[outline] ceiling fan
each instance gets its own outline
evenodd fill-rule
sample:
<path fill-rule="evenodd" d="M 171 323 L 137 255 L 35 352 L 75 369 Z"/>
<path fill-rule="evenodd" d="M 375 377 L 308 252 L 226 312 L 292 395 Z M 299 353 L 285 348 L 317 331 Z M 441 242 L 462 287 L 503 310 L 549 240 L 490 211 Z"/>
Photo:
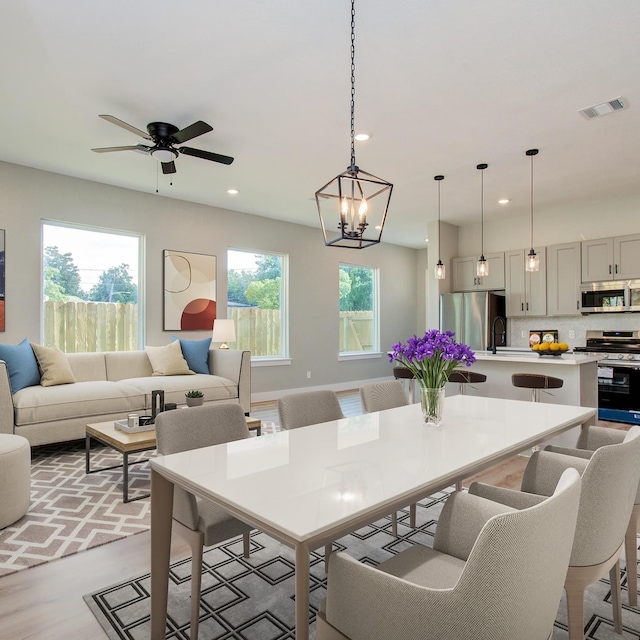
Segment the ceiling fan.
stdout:
<path fill-rule="evenodd" d="M 228 165 L 233 162 L 235 158 L 189 147 L 176 147 L 175 144 L 181 144 L 213 130 L 211 126 L 202 121 L 198 121 L 182 129 L 168 123 L 160 122 L 149 123 L 145 132 L 111 115 L 100 115 L 99 117 L 131 132 L 146 140 L 153 142 L 153 146 L 140 143 L 136 145 L 96 148 L 91 149 L 95 152 L 102 153 L 120 151 L 135 151 L 149 155 L 161 162 L 163 174 L 172 174 L 177 172 L 174 161 L 181 153 L 187 155 Z"/>

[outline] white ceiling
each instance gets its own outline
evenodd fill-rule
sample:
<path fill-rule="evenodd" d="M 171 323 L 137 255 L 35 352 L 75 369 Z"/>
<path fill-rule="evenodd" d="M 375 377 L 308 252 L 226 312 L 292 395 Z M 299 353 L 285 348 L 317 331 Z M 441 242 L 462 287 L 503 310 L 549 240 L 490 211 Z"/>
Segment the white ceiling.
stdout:
<path fill-rule="evenodd" d="M 134 152 L 95 154 L 90 148 L 142 143 L 136 136 L 97 117 L 109 113 L 143 130 L 150 121 L 166 121 L 182 128 L 201 118 L 215 128 L 187 145 L 236 157 L 230 167 L 180 155 L 172 187 L 167 176 L 158 177 L 162 195 L 319 227 L 313 192 L 349 165 L 350 0 L 91 0 L 3 0 L 0 5 L 3 33 L 0 43 L 0 160 L 151 193 L 156 190 L 156 160 Z M 535 161 L 535 209 L 577 200 L 640 193 L 638 139 L 640 131 L 640 1 L 628 0 L 356 0 L 356 130 L 370 132 L 371 140 L 356 145 L 358 166 L 395 184 L 383 240 L 412 247 L 423 247 L 427 220 L 437 218 L 435 174 L 442 173 L 442 219 L 455 224 L 480 220 L 480 177 L 475 165 L 485 161 L 485 219 L 529 215 L 529 161 L 524 152 L 534 146 L 541 150 Z M 617 96 L 627 98 L 629 109 L 588 121 L 577 110 Z M 501 196 L 513 199 L 507 210 L 496 203 Z M 225 192 L 232 186 L 241 192 L 233 198 Z"/>

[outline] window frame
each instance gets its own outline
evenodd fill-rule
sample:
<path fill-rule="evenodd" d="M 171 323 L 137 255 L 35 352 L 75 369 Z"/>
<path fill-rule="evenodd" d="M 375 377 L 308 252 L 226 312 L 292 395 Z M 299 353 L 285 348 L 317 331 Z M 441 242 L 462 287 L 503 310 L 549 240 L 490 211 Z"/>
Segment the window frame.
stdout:
<path fill-rule="evenodd" d="M 291 359 L 289 355 L 289 255 L 285 253 L 232 246 L 228 246 L 226 255 L 227 287 L 227 316 L 229 316 L 228 277 L 229 271 L 229 252 L 236 252 L 259 256 L 273 256 L 281 259 L 280 305 L 280 354 L 274 355 L 255 355 L 251 352 L 251 366 L 274 366 L 291 364 Z"/>
<path fill-rule="evenodd" d="M 45 291 L 44 263 L 45 257 L 45 226 L 59 227 L 88 232 L 137 238 L 138 242 L 137 258 L 138 262 L 137 269 L 138 273 L 137 282 L 137 304 L 138 324 L 136 333 L 137 349 L 143 349 L 146 342 L 146 268 L 145 264 L 146 252 L 146 237 L 143 233 L 106 227 L 42 218 L 40 226 L 40 276 L 41 280 L 40 287 L 41 300 L 40 305 L 40 342 L 44 345 L 44 313 Z"/>
<path fill-rule="evenodd" d="M 380 269 L 377 267 L 340 261 L 338 264 L 338 311 L 340 314 L 339 285 L 339 274 L 341 269 L 345 267 L 370 270 L 372 273 L 372 312 L 373 316 L 372 321 L 372 346 L 371 350 L 361 351 L 340 351 L 339 336 L 338 337 L 338 361 L 369 359 L 383 357 L 380 348 Z"/>

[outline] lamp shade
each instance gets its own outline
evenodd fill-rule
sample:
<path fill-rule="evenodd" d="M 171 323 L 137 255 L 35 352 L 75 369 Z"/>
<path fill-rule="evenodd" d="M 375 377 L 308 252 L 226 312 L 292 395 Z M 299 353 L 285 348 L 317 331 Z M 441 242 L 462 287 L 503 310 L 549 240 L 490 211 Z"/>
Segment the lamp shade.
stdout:
<path fill-rule="evenodd" d="M 235 324 L 233 319 L 215 319 L 213 329 L 212 338 L 212 342 L 217 343 L 221 343 L 219 348 L 224 349 L 229 349 L 227 342 L 235 342 L 236 338 L 235 329 Z"/>

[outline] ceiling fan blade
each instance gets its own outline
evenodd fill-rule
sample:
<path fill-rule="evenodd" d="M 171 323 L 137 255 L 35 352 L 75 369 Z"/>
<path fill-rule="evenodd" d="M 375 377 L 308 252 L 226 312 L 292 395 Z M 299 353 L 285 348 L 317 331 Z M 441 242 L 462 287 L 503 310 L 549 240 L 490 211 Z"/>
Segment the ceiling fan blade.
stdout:
<path fill-rule="evenodd" d="M 172 160 L 171 162 L 167 162 L 161 163 L 162 165 L 162 170 L 163 174 L 173 174 L 177 172 L 175 165 L 175 164 Z"/>
<path fill-rule="evenodd" d="M 189 147 L 182 147 L 177 150 L 183 154 L 228 165 L 232 164 L 235 158 L 227 156 Z"/>
<path fill-rule="evenodd" d="M 173 141 L 180 144 L 211 131 L 214 129 L 209 125 L 202 121 L 198 121 L 172 135 Z"/>
<path fill-rule="evenodd" d="M 148 133 L 129 124 L 113 116 L 109 115 L 99 115 L 99 117 L 109 122 L 127 130 L 143 138 L 148 140 L 152 140 Z"/>
<path fill-rule="evenodd" d="M 121 146 L 100 148 L 96 148 L 90 149 L 97 153 L 103 153 L 119 151 L 125 151 L 129 150 L 136 151 L 140 151 L 140 146 L 136 145 L 132 146 Z"/>

